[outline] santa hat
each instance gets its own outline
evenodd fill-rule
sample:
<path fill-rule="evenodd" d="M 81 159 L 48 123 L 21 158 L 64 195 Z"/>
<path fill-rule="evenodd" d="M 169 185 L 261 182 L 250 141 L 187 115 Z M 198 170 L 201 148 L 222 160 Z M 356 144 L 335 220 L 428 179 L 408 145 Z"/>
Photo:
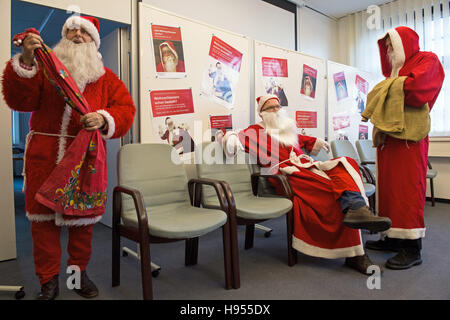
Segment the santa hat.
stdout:
<path fill-rule="evenodd" d="M 261 110 L 265 103 L 270 100 L 274 99 L 278 101 L 279 104 L 280 102 L 279 98 L 275 95 L 269 94 L 270 95 L 261 96 L 256 99 L 256 100 L 258 104 L 258 113 L 261 113 Z"/>
<path fill-rule="evenodd" d="M 174 55 L 177 61 L 178 59 L 178 55 L 175 48 L 174 44 L 170 41 L 166 41 L 162 43 L 161 43 L 159 47 L 160 49 L 161 59 L 162 57 L 162 48 L 163 46 L 167 46 L 171 51 Z"/>
<path fill-rule="evenodd" d="M 96 45 L 97 49 L 101 48 L 100 47 L 100 28 L 99 21 L 96 17 L 81 16 L 73 15 L 67 19 L 63 27 L 62 32 L 62 37 L 66 37 L 68 29 L 69 30 L 83 28 L 92 38 Z"/>

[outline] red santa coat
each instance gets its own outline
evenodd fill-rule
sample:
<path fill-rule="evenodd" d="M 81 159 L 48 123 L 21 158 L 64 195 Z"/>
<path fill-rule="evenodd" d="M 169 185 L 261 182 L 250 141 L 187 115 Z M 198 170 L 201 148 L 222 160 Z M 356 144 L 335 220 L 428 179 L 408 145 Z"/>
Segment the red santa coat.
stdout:
<path fill-rule="evenodd" d="M 314 155 L 319 152 L 322 146 L 321 142 L 316 138 L 298 135 L 298 146 L 292 147 L 287 147 L 281 144 L 277 140 L 266 133 L 262 126 L 257 124 L 239 133 L 239 140 L 242 147 L 256 159 L 259 165 L 269 169 L 270 173 L 281 173 L 286 174 L 293 192 L 294 227 L 293 246 L 296 250 L 311 256 L 333 259 L 364 255 L 360 231 L 346 227 L 341 223 L 344 218 L 339 201 L 340 197 L 344 191 L 350 191 L 361 192 L 365 200 L 364 188 L 357 164 L 352 158 L 340 158 L 325 162 L 312 161 L 312 159 L 304 155 L 301 148 Z M 230 133 L 224 140 L 229 140 Z"/>
<path fill-rule="evenodd" d="M 18 54 L 7 65 L 3 74 L 3 94 L 6 102 L 11 109 L 23 112 L 32 112 L 30 123 L 30 131 L 34 133 L 28 141 L 25 159 L 26 189 L 25 193 L 27 215 L 30 221 L 47 221 L 56 220 L 57 225 L 86 225 L 95 223 L 100 220 L 101 216 L 87 217 L 80 219 L 66 219 L 61 215 L 52 211 L 35 200 L 35 195 L 43 183 L 63 157 L 66 150 L 82 127 L 80 120 L 81 116 L 72 110 L 57 93 L 55 89 L 36 66 L 31 70 L 26 70 L 20 66 Z M 105 67 L 105 74 L 93 83 L 87 84 L 83 94 L 89 103 L 91 110 L 102 114 L 107 121 L 108 129 L 102 136 L 105 140 L 119 138 L 125 135 L 132 125 L 136 109 L 129 93 L 122 81 L 109 69 Z"/>
<path fill-rule="evenodd" d="M 415 240 L 425 236 L 424 210 L 426 194 L 426 178 L 429 141 L 428 137 L 416 143 L 397 139 L 387 136 L 385 144 L 377 149 L 378 172 L 377 177 L 378 210 L 380 216 L 389 217 L 392 221 L 392 227 L 384 233 L 391 238 Z M 400 56 L 401 63 L 398 69 L 393 71 L 388 58 L 384 37 L 378 41 L 381 60 L 382 70 L 385 77 L 398 76 L 407 76 L 404 86 L 405 100 L 405 105 L 416 107 L 421 107 L 428 102 L 431 111 L 440 92 L 445 75 L 438 57 L 433 52 L 421 52 L 419 46 L 419 37 L 412 29 L 405 27 L 398 27 L 388 32 L 396 55 Z"/>

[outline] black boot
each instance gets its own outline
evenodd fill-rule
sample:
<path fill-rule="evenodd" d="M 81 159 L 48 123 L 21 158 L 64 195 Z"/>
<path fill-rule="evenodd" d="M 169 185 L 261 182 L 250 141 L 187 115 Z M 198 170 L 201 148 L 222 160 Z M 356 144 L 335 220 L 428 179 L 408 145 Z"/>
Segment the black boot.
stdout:
<path fill-rule="evenodd" d="M 50 281 L 46 283 L 41 286 L 41 291 L 38 295 L 36 299 L 39 300 L 53 300 L 58 296 L 59 292 L 59 279 L 58 281 L 59 276 L 55 275 Z"/>
<path fill-rule="evenodd" d="M 365 229 L 374 232 L 379 232 L 387 230 L 391 227 L 391 221 L 389 218 L 376 216 L 370 211 L 369 207 L 365 206 L 355 210 L 353 209 L 348 210 L 343 221 L 344 225 L 350 228 L 357 229 Z"/>
<path fill-rule="evenodd" d="M 81 271 L 81 278 L 80 289 L 74 289 L 75 292 L 81 296 L 88 299 L 96 297 L 99 293 L 98 289 L 95 284 L 91 281 L 87 275 L 86 271 Z"/>
<path fill-rule="evenodd" d="M 381 251 L 387 251 L 398 252 L 400 247 L 400 239 L 385 237 L 385 239 L 384 240 L 372 241 L 368 240 L 365 244 L 365 248 L 367 249 Z"/>
<path fill-rule="evenodd" d="M 387 268 L 397 270 L 403 270 L 408 269 L 414 266 L 419 265 L 422 263 L 421 255 L 421 251 L 422 247 L 421 239 L 416 240 L 401 240 L 401 246 L 397 255 L 387 261 L 386 266 Z"/>

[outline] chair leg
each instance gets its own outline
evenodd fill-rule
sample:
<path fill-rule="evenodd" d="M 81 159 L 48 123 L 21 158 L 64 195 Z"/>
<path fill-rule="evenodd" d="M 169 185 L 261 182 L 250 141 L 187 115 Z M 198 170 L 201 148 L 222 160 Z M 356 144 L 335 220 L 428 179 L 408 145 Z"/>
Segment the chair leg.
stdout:
<path fill-rule="evenodd" d="M 231 250 L 230 229 L 229 222 L 228 222 L 222 227 L 223 241 L 224 259 L 225 281 L 225 288 L 228 290 L 234 288 L 233 284 L 234 276 L 232 266 L 232 254 Z"/>
<path fill-rule="evenodd" d="M 115 224 L 113 224 L 112 246 L 112 287 L 116 287 L 120 285 L 120 232 L 119 227 Z"/>
<path fill-rule="evenodd" d="M 143 297 L 144 300 L 153 300 L 152 279 L 150 249 L 150 242 L 147 235 L 143 236 L 140 236 L 139 247 L 140 252 L 141 272 L 142 281 Z"/>
<path fill-rule="evenodd" d="M 240 287 L 240 278 L 239 255 L 239 249 L 238 244 L 237 229 L 237 225 L 236 221 L 229 223 L 230 236 L 231 252 L 232 273 L 233 277 L 233 288 L 235 289 L 239 289 Z"/>
<path fill-rule="evenodd" d="M 246 225 L 245 240 L 245 249 L 247 250 L 253 248 L 254 241 L 254 237 L 255 225 L 253 224 L 249 224 L 251 225 Z"/>
<path fill-rule="evenodd" d="M 198 250 L 199 238 L 197 237 L 198 238 L 187 239 L 185 243 L 185 265 L 188 266 L 196 265 L 198 261 Z"/>
<path fill-rule="evenodd" d="M 293 266 L 297 264 L 297 252 L 292 246 L 292 241 L 294 228 L 293 223 L 293 210 L 292 210 L 286 214 L 287 235 L 287 239 L 288 259 L 288 266 Z"/>
<path fill-rule="evenodd" d="M 434 186 L 433 179 L 430 179 L 430 189 L 431 195 L 432 207 L 436 206 L 435 205 L 434 189 Z"/>

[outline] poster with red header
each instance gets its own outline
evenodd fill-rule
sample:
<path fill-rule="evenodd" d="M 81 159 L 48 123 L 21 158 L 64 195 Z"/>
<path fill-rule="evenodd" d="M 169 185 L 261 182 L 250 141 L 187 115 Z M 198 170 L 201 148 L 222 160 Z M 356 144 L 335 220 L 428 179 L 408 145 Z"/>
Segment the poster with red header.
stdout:
<path fill-rule="evenodd" d="M 357 87 L 355 102 L 356 100 L 358 112 L 361 113 L 365 110 L 366 103 L 367 99 L 367 96 L 369 92 L 369 82 L 365 80 L 365 79 L 358 75 L 356 75 L 355 81 L 356 89 Z"/>
<path fill-rule="evenodd" d="M 368 140 L 369 136 L 368 138 L 369 129 L 367 125 L 359 125 L 359 130 L 358 139 L 361 140 Z"/>
<path fill-rule="evenodd" d="M 289 75 L 288 70 L 288 59 L 283 59 L 271 57 L 262 57 L 262 76 L 263 86 L 266 93 L 276 95 L 280 101 L 280 105 L 285 107 L 289 105 L 288 100 L 284 87 L 284 81 L 286 81 Z"/>
<path fill-rule="evenodd" d="M 211 41 L 209 52 L 207 59 L 207 66 L 204 71 L 201 91 L 202 96 L 230 109 L 233 109 L 238 85 L 243 55 L 242 53 L 221 39 L 213 35 Z"/>
<path fill-rule="evenodd" d="M 312 128 L 316 128 L 318 127 L 317 118 L 317 112 L 309 111 L 296 111 L 296 118 L 297 128 L 303 128 L 301 129 Z"/>
<path fill-rule="evenodd" d="M 222 131 L 223 135 L 225 135 L 229 130 L 230 132 L 233 128 L 232 114 L 228 115 L 211 115 L 209 116 L 211 132 L 211 141 L 216 141 L 216 135 L 218 131 Z"/>
<path fill-rule="evenodd" d="M 160 117 L 164 117 L 176 115 L 194 113 L 194 106 L 193 102 L 192 89 L 183 89 L 179 90 L 154 90 L 150 92 L 151 105 L 152 111 L 152 116 L 155 118 Z"/>
<path fill-rule="evenodd" d="M 151 31 L 153 42 L 153 47 L 157 77 L 162 78 L 182 78 L 186 76 L 186 71 L 183 47 L 181 31 L 181 27 L 173 27 L 151 24 Z"/>
<path fill-rule="evenodd" d="M 317 81 L 317 70 L 305 64 L 303 66 L 303 73 L 301 89 L 301 94 L 305 96 L 306 97 L 313 99 L 315 98 Z"/>

